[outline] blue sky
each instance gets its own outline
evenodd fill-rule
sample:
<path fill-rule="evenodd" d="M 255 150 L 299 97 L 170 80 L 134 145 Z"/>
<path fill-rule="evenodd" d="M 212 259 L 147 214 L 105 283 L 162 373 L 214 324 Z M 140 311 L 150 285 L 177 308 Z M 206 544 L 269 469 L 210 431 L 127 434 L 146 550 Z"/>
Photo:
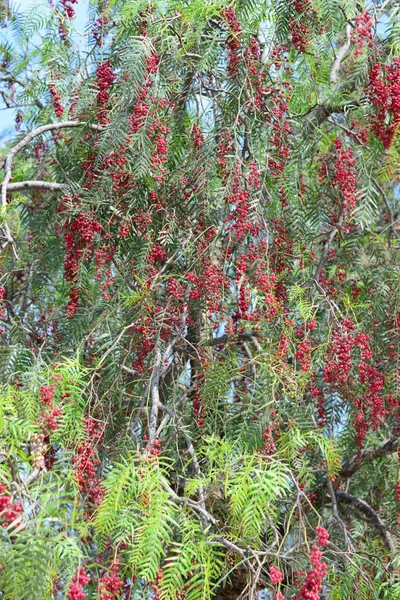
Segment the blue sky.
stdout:
<path fill-rule="evenodd" d="M 78 35 L 78 36 L 83 34 L 87 18 L 88 4 L 88 0 L 78 0 L 78 3 L 74 5 L 75 12 L 74 27 Z M 14 131 L 14 123 L 16 111 L 13 109 L 0 110 L 0 139 L 6 137 Z M 39 4 L 38 0 L 21 0 L 13 2 L 13 8 L 18 10 L 18 12 L 25 12 L 34 6 Z M 5 107 L 0 98 L 0 108 Z M 41 0 L 40 4 L 45 4 L 47 0 Z M 12 43 L 12 35 L 10 31 L 9 39 Z"/>

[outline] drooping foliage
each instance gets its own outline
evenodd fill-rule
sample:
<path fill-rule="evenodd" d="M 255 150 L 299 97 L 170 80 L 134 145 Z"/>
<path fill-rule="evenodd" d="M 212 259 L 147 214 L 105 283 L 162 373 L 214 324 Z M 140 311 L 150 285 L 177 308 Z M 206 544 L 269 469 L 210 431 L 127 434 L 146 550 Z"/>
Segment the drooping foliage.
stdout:
<path fill-rule="evenodd" d="M 150 2 L 139 0 L 92 0 L 85 26 L 74 18 L 77 0 L 35 3 L 25 12 L 2 6 L 0 93 L 4 107 L 15 109 L 16 131 L 3 147 L 1 234 L 0 471 L 0 598 L 15 600 L 125 600 L 138 598 L 193 600 L 249 598 L 312 600 L 399 599 L 400 298 L 398 173 L 400 140 L 400 16 L 397 3 L 342 0 L 200 0 Z"/>

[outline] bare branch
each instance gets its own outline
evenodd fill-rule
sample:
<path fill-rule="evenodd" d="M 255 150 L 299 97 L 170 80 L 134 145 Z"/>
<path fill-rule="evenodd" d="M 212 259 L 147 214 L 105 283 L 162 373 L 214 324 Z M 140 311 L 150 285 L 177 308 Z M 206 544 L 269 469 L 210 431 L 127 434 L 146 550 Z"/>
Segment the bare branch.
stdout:
<path fill-rule="evenodd" d="M 340 48 L 337 54 L 331 70 L 330 77 L 330 82 L 333 84 L 337 84 L 339 77 L 339 73 L 342 62 L 346 56 L 351 46 L 351 36 L 352 28 L 350 24 L 347 24 L 346 29 L 346 42 Z"/>
<path fill-rule="evenodd" d="M 327 486 L 329 494 L 331 499 L 333 516 L 343 531 L 343 535 L 345 542 L 347 552 L 351 547 L 349 535 L 345 524 L 341 518 L 338 511 L 336 495 L 331 481 L 328 477 L 327 482 Z M 344 555 L 344 562 L 347 563 L 348 559 L 346 555 Z"/>
<path fill-rule="evenodd" d="M 65 189 L 68 187 L 64 184 L 53 182 L 44 181 L 36 180 L 28 180 L 26 181 L 17 182 L 13 183 L 9 183 L 7 187 L 7 193 L 23 190 L 35 189 L 39 189 L 55 191 L 59 191 Z"/>
<path fill-rule="evenodd" d="M 159 385 L 161 365 L 161 352 L 157 346 L 155 349 L 155 362 L 151 382 L 150 388 L 151 398 L 151 410 L 149 420 L 149 441 L 151 445 L 154 442 L 156 438 L 157 425 L 159 410 L 161 406 L 159 391 Z"/>
<path fill-rule="evenodd" d="M 378 514 L 368 503 L 363 500 L 344 492 L 336 492 L 336 497 L 338 501 L 352 506 L 371 520 L 378 529 L 384 542 L 392 555 L 394 556 L 397 552 L 395 543 L 389 530 Z"/>
<path fill-rule="evenodd" d="M 7 205 L 7 192 L 11 179 L 14 160 L 16 155 L 24 148 L 36 137 L 48 131 L 53 131 L 65 128 L 72 128 L 87 125 L 91 128 L 97 130 L 101 130 L 105 128 L 100 125 L 92 124 L 88 124 L 84 122 L 76 121 L 63 121 L 61 122 L 48 124 L 38 127 L 27 134 L 11 149 L 4 162 L 3 166 L 5 173 L 1 186 L 1 216 L 4 217 Z M 3 249 L 8 244 L 13 245 L 14 241 L 7 223 L 2 225 L 4 232 L 6 241 L 3 245 Z"/>
<path fill-rule="evenodd" d="M 344 203 L 342 203 L 339 214 L 338 220 L 335 226 L 331 230 L 324 244 L 323 250 L 313 279 L 316 282 L 318 282 L 323 270 L 326 259 L 331 245 L 333 241 L 340 229 L 343 223 L 345 206 Z"/>

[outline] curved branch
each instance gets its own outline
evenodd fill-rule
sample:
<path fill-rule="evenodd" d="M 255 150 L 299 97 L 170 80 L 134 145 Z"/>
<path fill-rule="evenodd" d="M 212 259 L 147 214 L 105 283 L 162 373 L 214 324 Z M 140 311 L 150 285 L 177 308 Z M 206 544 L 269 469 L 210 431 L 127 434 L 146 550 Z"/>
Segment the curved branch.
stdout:
<path fill-rule="evenodd" d="M 12 169 L 15 156 L 24 148 L 36 137 L 48 131 L 53 131 L 65 128 L 73 128 L 88 125 L 91 129 L 102 130 L 105 128 L 100 125 L 90 124 L 79 121 L 61 121 L 61 122 L 44 125 L 37 128 L 28 133 L 23 139 L 11 149 L 4 162 L 5 175 L 1 187 L 1 200 L 3 209 L 7 203 L 7 189 L 11 179 L 12 173 Z"/>
<path fill-rule="evenodd" d="M 354 456 L 343 464 L 341 470 L 338 475 L 338 478 L 343 479 L 349 478 L 357 472 L 364 465 L 378 458 L 384 457 L 397 451 L 400 446 L 400 438 L 393 438 L 386 441 L 382 444 L 380 446 L 367 449 L 360 454 Z"/>
<path fill-rule="evenodd" d="M 95 130 L 103 130 L 104 126 L 78 121 L 62 121 L 57 123 L 52 123 L 41 126 L 33 130 L 24 136 L 10 151 L 4 161 L 3 166 L 5 173 L 1 186 L 1 216 L 4 217 L 7 205 L 7 193 L 9 188 L 12 175 L 12 170 L 15 156 L 24 148 L 36 137 L 48 131 L 53 131 L 65 128 L 72 128 L 86 125 Z M 9 243 L 12 247 L 17 259 L 18 258 L 13 245 L 14 241 L 7 223 L 3 223 L 2 227 L 6 241 L 3 245 L 4 249 Z M 19 188 L 14 188 L 14 190 Z"/>
<path fill-rule="evenodd" d="M 336 492 L 336 499 L 340 502 L 350 505 L 369 518 L 379 531 L 381 536 L 387 547 L 392 555 L 395 555 L 397 551 L 395 543 L 389 530 L 378 514 L 368 503 L 363 500 L 344 492 Z"/>

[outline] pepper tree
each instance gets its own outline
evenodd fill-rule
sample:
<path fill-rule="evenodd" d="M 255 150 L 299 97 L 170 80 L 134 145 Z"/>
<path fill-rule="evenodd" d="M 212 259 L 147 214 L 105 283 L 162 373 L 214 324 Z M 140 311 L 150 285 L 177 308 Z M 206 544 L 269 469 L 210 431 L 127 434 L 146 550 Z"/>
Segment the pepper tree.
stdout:
<path fill-rule="evenodd" d="M 16 110 L 16 132 L 3 147 L 1 197 L 0 510 L 0 598 L 14 600 L 150 598 L 164 600 L 260 598 L 279 600 L 400 599 L 398 548 L 400 497 L 399 458 L 400 303 L 398 174 L 400 111 L 400 18 L 397 3 L 344 0 L 91 0 L 85 30 L 74 18 L 77 0 L 36 3 L 23 14 L 2 2 L 0 90 L 3 106 Z"/>

